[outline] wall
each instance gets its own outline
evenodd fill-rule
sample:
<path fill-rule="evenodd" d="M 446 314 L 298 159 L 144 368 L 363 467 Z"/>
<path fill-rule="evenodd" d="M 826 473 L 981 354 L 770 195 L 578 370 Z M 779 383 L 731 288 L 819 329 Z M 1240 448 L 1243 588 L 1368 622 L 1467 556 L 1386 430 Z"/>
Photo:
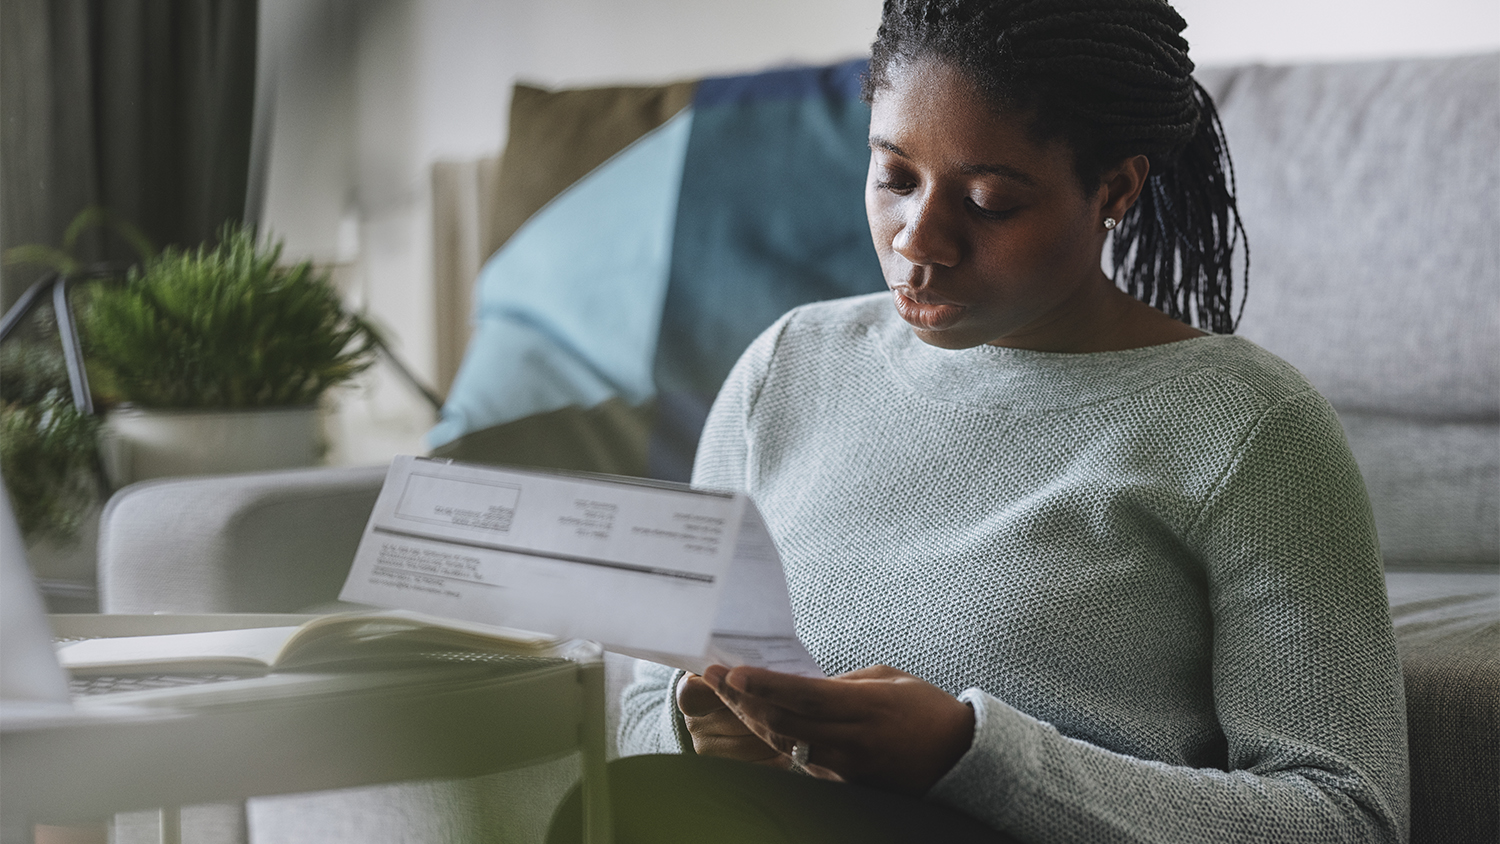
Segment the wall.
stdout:
<path fill-rule="evenodd" d="M 761 68 L 783 63 L 829 61 L 865 52 L 878 24 L 880 0 L 474 0 L 261 0 L 265 105 L 270 116 L 263 223 L 286 238 L 288 256 L 334 264 L 347 296 L 383 324 L 404 358 L 426 379 L 434 372 L 429 173 L 433 161 L 489 156 L 502 147 L 510 87 L 517 78 L 552 85 L 661 80 Z M 1500 48 L 1500 5 L 1491 0 L 1271 0 L 1177 0 L 1198 63 L 1318 60 L 1441 54 Z M 381 462 L 394 453 L 422 451 L 421 437 L 434 418 L 418 397 L 384 368 L 344 395 L 333 421 L 335 463 Z"/>

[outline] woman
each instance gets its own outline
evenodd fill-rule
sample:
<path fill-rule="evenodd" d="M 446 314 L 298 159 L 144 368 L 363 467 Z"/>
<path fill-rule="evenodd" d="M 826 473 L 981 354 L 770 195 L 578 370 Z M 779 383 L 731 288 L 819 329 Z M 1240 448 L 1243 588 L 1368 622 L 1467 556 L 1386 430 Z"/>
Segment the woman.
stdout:
<path fill-rule="evenodd" d="M 1233 335 L 1232 259 L 1240 233 L 1226 148 L 1209 95 L 1191 79 L 1181 17 L 1160 0 L 887 0 L 865 90 L 872 108 L 867 213 L 890 294 L 807 306 L 786 315 L 749 348 L 722 389 L 701 441 L 695 484 L 749 491 L 782 549 L 800 635 L 830 680 L 714 666 L 700 678 L 644 665 L 624 704 L 623 747 L 761 764 L 635 762 L 676 771 L 677 803 L 718 806 L 719 777 L 752 779 L 768 796 L 738 814 L 854 817 L 876 805 L 889 836 L 929 833 L 985 838 L 965 822 L 1024 841 L 1404 841 L 1408 808 L 1402 695 L 1375 534 L 1362 483 L 1331 408 L 1289 365 Z M 1112 237 L 1113 281 L 1099 267 Z M 784 774 L 792 766 L 843 785 Z"/>

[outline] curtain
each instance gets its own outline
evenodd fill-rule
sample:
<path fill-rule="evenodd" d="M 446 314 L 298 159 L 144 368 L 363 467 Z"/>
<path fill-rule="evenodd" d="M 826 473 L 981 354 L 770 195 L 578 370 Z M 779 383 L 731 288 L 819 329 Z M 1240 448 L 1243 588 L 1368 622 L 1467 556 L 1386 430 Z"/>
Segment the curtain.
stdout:
<path fill-rule="evenodd" d="M 0 247 L 32 242 L 59 246 L 69 221 L 86 206 L 101 205 L 141 229 L 154 244 L 191 247 L 211 238 L 224 222 L 244 219 L 254 110 L 258 0 L 5 0 L 0 12 Z M 87 233 L 73 252 L 84 261 L 130 259 L 135 256 L 121 239 L 99 229 Z M 0 298 L 7 307 L 43 270 L 18 265 L 0 270 Z"/>

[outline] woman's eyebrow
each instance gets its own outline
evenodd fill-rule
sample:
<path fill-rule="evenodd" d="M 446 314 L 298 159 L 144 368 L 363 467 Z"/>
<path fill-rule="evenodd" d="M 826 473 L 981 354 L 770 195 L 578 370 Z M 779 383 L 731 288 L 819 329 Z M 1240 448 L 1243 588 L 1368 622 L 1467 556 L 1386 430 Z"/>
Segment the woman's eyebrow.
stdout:
<path fill-rule="evenodd" d="M 1036 179 L 1024 171 L 1002 164 L 961 164 L 959 168 L 964 174 L 992 175 L 1012 180 L 1029 187 L 1037 185 Z M 910 155 L 895 143 L 881 136 L 871 135 L 868 142 L 871 149 L 883 150 L 910 161 Z"/>
<path fill-rule="evenodd" d="M 871 149 L 879 149 L 887 151 L 903 158 L 910 159 L 910 156 L 900 147 L 893 142 L 879 135 L 870 135 L 868 143 Z"/>

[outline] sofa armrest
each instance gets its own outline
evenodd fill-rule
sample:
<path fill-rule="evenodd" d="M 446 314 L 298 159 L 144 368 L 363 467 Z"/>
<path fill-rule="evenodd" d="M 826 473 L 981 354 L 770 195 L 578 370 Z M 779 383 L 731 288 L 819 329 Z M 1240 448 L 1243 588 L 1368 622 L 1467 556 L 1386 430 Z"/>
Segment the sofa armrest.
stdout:
<path fill-rule="evenodd" d="M 1411 840 L 1415 842 L 1495 841 L 1500 838 L 1500 574 L 1389 572 L 1387 585 L 1405 682 L 1412 792 Z"/>

